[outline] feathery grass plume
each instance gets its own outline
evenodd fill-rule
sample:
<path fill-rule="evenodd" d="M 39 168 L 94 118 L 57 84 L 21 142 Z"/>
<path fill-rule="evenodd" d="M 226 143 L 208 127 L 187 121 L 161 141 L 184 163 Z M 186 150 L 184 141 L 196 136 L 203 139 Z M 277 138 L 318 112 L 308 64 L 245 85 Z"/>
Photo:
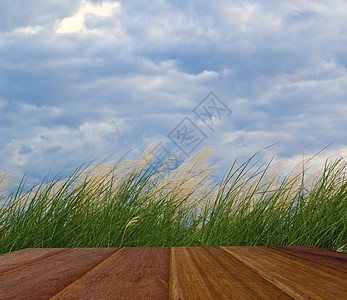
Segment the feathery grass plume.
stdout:
<path fill-rule="evenodd" d="M 0 175 L 0 207 L 1 209 L 1 205 L 6 198 L 11 189 L 15 186 L 15 180 L 20 176 L 16 175 L 11 175 L 11 171 L 6 171 L 1 174 Z"/>
<path fill-rule="evenodd" d="M 112 161 L 102 164 L 98 163 L 94 163 L 76 173 L 73 180 L 74 183 L 70 185 L 71 190 L 83 189 L 84 199 L 82 202 L 86 202 L 91 197 L 93 197 L 94 204 L 103 205 L 99 200 L 104 200 L 106 191 L 107 193 L 107 188 L 111 186 L 114 191 L 118 190 L 123 183 L 128 181 L 133 175 L 139 172 L 149 163 L 146 161 L 151 159 L 151 152 L 154 147 L 154 143 L 151 144 L 137 160 L 129 160 L 116 163 Z M 66 180 L 58 182 L 52 187 L 48 184 L 50 187 L 50 195 L 54 195 L 55 190 L 59 190 L 59 187 L 65 184 Z M 98 195 L 98 197 L 94 196 Z"/>
<path fill-rule="evenodd" d="M 114 190 L 118 189 L 137 174 L 137 175 L 144 171 L 144 169 L 150 165 L 150 160 L 154 157 L 153 150 L 155 147 L 155 143 L 151 143 L 145 150 L 138 159 L 134 160 L 130 160 L 122 161 L 112 168 L 108 168 L 108 174 L 110 175 L 110 179 L 112 179 L 112 186 Z"/>
<path fill-rule="evenodd" d="M 336 250 L 338 252 L 343 252 L 344 248 L 345 250 L 346 244 L 345 244 L 343 245 Z"/>
<path fill-rule="evenodd" d="M 346 161 L 338 160 L 327 161 L 323 169 L 308 177 L 305 168 L 309 162 L 301 163 L 288 175 L 281 179 L 278 173 L 280 165 L 256 167 L 258 163 L 253 163 L 254 156 L 243 164 L 233 163 L 228 173 L 219 185 L 214 185 L 210 177 L 216 168 L 209 166 L 207 158 L 213 148 L 204 148 L 193 155 L 175 169 L 173 165 L 162 166 L 158 171 L 147 164 L 153 153 L 153 145 L 139 157 L 146 158 L 144 163 L 138 159 L 119 162 L 98 163 L 79 167 L 66 179 L 61 180 L 57 177 L 47 184 L 45 180 L 24 194 L 20 187 L 6 198 L 8 202 L 5 212 L 0 211 L 0 251 L 3 253 L 24 248 L 46 247 L 50 248 L 59 247 L 178 246 L 296 245 L 305 244 L 346 252 L 346 232 L 347 198 Z"/>
<path fill-rule="evenodd" d="M 305 177 L 305 176 L 310 167 L 309 163 L 311 162 L 313 158 L 306 158 L 308 159 L 304 159 L 295 165 L 291 172 L 289 174 L 289 180 L 294 180 L 290 183 L 293 187 L 294 191 L 299 189 L 305 183 L 305 179 L 307 180 L 307 176 Z"/>
<path fill-rule="evenodd" d="M 88 179 L 92 179 L 93 182 L 89 183 L 92 185 L 99 181 L 101 180 L 99 179 L 106 180 L 107 183 L 107 177 L 105 178 L 106 175 L 108 175 L 110 169 L 112 164 L 114 164 L 115 163 L 111 161 L 103 164 L 97 164 L 99 163 L 93 164 L 91 165 L 86 168 L 78 173 L 76 182 L 76 186 L 79 186 L 86 182 Z"/>
<path fill-rule="evenodd" d="M 163 191 L 168 184 L 168 180 L 167 172 L 174 171 L 174 161 L 177 156 L 180 152 L 178 152 L 171 155 L 163 162 L 158 171 L 155 171 L 155 169 L 157 162 L 150 162 L 153 157 L 154 156 L 141 154 L 142 159 L 149 164 L 144 167 L 149 165 L 150 169 L 154 172 L 151 172 L 150 179 L 147 181 L 151 183 L 147 185 L 142 190 L 140 195 L 147 196 L 145 202 L 148 203 L 161 200 Z M 153 148 L 154 144 L 151 144 L 145 152 L 149 153 Z"/>
<path fill-rule="evenodd" d="M 137 160 L 133 162 L 131 173 L 135 173 L 140 171 L 142 170 L 150 164 L 150 162 L 154 156 L 153 150 L 155 149 L 155 143 L 151 143 L 146 149 L 140 156 Z"/>
<path fill-rule="evenodd" d="M 163 163 L 161 167 L 160 167 L 158 172 L 161 173 L 175 169 L 176 169 L 176 165 L 178 161 L 179 156 L 182 152 L 183 151 L 179 151 L 175 153 L 174 153 L 167 158 Z"/>
<path fill-rule="evenodd" d="M 288 199 L 292 198 L 291 190 L 295 190 L 298 188 L 298 181 L 302 179 L 298 175 L 302 174 L 297 172 L 297 164 L 290 173 L 288 177 L 283 180 L 280 185 L 281 175 L 279 171 L 284 160 L 283 160 L 279 161 L 273 166 L 271 168 L 270 164 L 262 171 L 252 179 L 250 178 L 246 179 L 246 183 L 244 186 L 244 193 L 240 193 L 241 196 L 246 197 L 250 197 L 251 204 L 250 209 L 251 211 L 256 203 L 265 199 L 274 198 L 276 197 L 277 200 L 275 204 L 279 204 L 288 201 Z M 287 196 L 284 191 L 287 191 Z M 295 189 L 295 185 L 297 185 L 297 188 Z"/>
<path fill-rule="evenodd" d="M 9 176 L 10 172 L 11 171 L 7 171 L 0 174 L 0 211 L 1 215 L 0 215 L 1 217 L 5 210 L 6 199 L 6 195 L 11 185 L 11 179 L 13 179 L 14 178 Z M 0 229 L 3 227 L 0 222 Z"/>
<path fill-rule="evenodd" d="M 3 195 L 3 194 L 7 189 L 10 185 L 9 173 L 11 172 L 7 171 L 0 174 L 0 196 Z"/>
<path fill-rule="evenodd" d="M 77 174 L 76 181 L 73 187 L 75 190 L 82 189 L 84 194 L 83 201 L 87 202 L 92 199 L 94 205 L 102 205 L 101 201 L 104 197 L 107 189 L 110 185 L 112 181 L 113 176 L 112 172 L 114 163 L 115 162 L 111 161 L 106 163 L 95 163 L 91 165 Z"/>
<path fill-rule="evenodd" d="M 202 202 L 207 200 L 208 194 L 210 194 L 210 190 L 207 192 L 209 184 L 213 181 L 206 182 L 206 180 L 215 170 L 216 166 L 210 167 L 208 162 L 208 158 L 215 147 L 205 147 L 186 160 L 177 168 L 164 175 L 156 184 L 155 189 L 160 190 L 164 189 L 168 193 L 170 193 L 175 196 L 176 201 L 181 201 L 185 198 L 184 206 L 191 206 L 189 205 L 197 206 Z"/>

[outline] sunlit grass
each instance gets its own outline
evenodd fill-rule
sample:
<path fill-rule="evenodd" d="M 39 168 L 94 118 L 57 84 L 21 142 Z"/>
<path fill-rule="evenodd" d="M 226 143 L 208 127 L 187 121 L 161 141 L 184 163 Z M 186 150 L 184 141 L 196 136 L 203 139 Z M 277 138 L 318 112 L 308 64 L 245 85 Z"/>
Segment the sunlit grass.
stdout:
<path fill-rule="evenodd" d="M 343 157 L 327 160 L 323 169 L 310 176 L 306 176 L 305 161 L 286 176 L 282 178 L 279 173 L 279 165 L 272 166 L 271 160 L 267 165 L 257 166 L 256 155 L 241 164 L 234 163 L 220 185 L 213 184 L 211 177 L 216 168 L 208 165 L 208 158 L 213 148 L 204 148 L 188 159 L 176 169 L 164 173 L 164 168 L 170 165 L 170 158 L 159 171 L 147 163 L 151 158 L 152 145 L 137 160 L 93 165 L 79 167 L 66 179 L 57 178 L 48 183 L 43 182 L 23 194 L 24 178 L 18 186 L 9 192 L 8 173 L 0 174 L 0 201 L 4 201 L 0 213 L 0 254 L 26 248 L 53 247 L 118 247 L 205 246 L 278 245 L 309 245 L 346 252 L 347 236 L 347 198 L 346 161 Z"/>

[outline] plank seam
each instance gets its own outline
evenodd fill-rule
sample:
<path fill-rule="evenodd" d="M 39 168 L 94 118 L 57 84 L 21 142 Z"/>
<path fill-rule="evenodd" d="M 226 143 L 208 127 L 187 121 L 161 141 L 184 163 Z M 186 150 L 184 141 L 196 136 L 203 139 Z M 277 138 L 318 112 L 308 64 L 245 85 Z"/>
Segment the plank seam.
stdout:
<path fill-rule="evenodd" d="M 311 263 L 317 264 L 321 266 L 326 267 L 335 271 L 347 273 L 345 270 L 341 269 L 337 269 L 336 267 L 332 267 L 325 264 L 323 264 L 314 260 L 310 259 L 311 258 L 306 258 L 299 255 L 293 254 L 295 253 L 290 253 L 286 251 L 283 249 L 277 248 L 273 248 L 273 246 L 269 246 L 269 248 L 273 250 L 278 251 L 281 253 L 285 253 L 293 256 L 297 258 L 303 259 L 310 262 Z"/>
<path fill-rule="evenodd" d="M 304 261 L 314 265 L 316 265 L 316 267 L 319 267 L 327 270 L 324 271 L 330 272 L 331 274 L 331 272 L 336 273 L 334 272 L 342 273 L 342 274 L 346 273 L 345 271 L 330 267 L 331 266 L 327 266 L 315 261 L 299 256 L 289 253 L 285 251 L 282 251 L 278 249 L 274 248 L 271 247 L 273 246 L 267 246 L 267 250 L 273 251 L 278 254 L 279 253 L 281 253 L 281 255 L 288 255 L 295 258 L 295 259 Z"/>
<path fill-rule="evenodd" d="M 53 300 L 65 291 L 71 287 L 79 281 L 90 273 L 102 264 L 112 257 L 116 254 L 120 252 L 120 251 L 125 248 L 121 248 L 119 249 L 108 257 L 92 268 L 80 277 L 68 285 L 63 289 L 49 299 L 49 300 Z"/>
<path fill-rule="evenodd" d="M 173 269 L 172 252 L 172 247 L 170 247 L 170 251 L 169 252 L 170 256 L 169 265 L 170 272 L 169 285 L 169 298 L 170 300 L 173 299 L 173 290 L 172 292 L 173 286 Z"/>
<path fill-rule="evenodd" d="M 42 261 L 53 257 L 73 250 L 76 248 L 72 248 L 67 250 L 66 250 L 49 256 L 39 260 L 35 261 L 31 263 L 29 263 L 11 270 L 3 272 L 4 273 L 0 273 L 0 277 L 1 276 L 3 275 L 17 270 L 34 264 Z"/>
<path fill-rule="evenodd" d="M 282 291 L 286 294 L 294 299 L 296 298 L 291 294 L 288 293 L 288 291 L 284 290 L 282 284 L 278 282 L 277 281 L 267 277 L 267 276 L 260 271 L 258 271 L 258 270 L 247 263 L 239 259 L 238 257 L 234 256 L 230 250 L 225 248 L 226 247 L 219 247 L 221 248 L 230 255 L 231 255 L 236 259 L 246 266 L 252 270 L 261 277 L 272 284 L 274 286 Z M 291 289 L 287 287 L 290 291 Z"/>

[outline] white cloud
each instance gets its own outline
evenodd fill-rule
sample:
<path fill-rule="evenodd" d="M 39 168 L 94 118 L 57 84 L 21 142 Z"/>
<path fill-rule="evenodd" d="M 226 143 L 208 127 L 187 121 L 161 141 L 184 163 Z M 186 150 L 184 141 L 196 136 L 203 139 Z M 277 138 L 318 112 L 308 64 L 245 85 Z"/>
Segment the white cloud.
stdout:
<path fill-rule="evenodd" d="M 81 6 L 78 12 L 74 16 L 65 18 L 61 22 L 60 20 L 60 25 L 56 31 L 58 33 L 88 32 L 84 24 L 86 17 L 86 15 L 91 14 L 103 17 L 107 17 L 111 15 L 114 9 L 120 10 L 120 2 L 111 2 L 105 1 L 100 4 L 94 4 L 88 1 L 82 1 Z"/>
<path fill-rule="evenodd" d="M 56 162 L 64 166 L 71 161 L 77 162 L 100 154 L 106 156 L 116 149 L 125 154 L 135 143 L 145 142 L 153 137 L 165 137 L 184 116 L 193 117 L 192 109 L 212 90 L 233 112 L 229 120 L 220 120 L 213 134 L 200 120 L 198 125 L 210 135 L 205 145 L 217 146 L 221 165 L 228 168 L 236 157 L 250 156 L 262 148 L 277 142 L 281 144 L 280 149 L 286 157 L 294 157 L 310 142 L 320 139 L 323 147 L 339 138 L 342 147 L 347 139 L 345 129 L 347 78 L 346 41 L 347 23 L 344 17 L 347 8 L 344 0 L 245 1 L 232 3 L 228 0 L 213 2 L 205 0 L 181 1 L 155 0 L 151 2 L 140 0 L 123 1 L 37 0 L 0 0 L 9 8 L 7 13 L 0 8 L 0 93 L 0 166 L 5 169 L 16 167 L 23 171 L 39 166 L 45 168 Z M 125 127 L 112 120 L 124 120 Z"/>
<path fill-rule="evenodd" d="M 16 28 L 15 32 L 17 32 L 29 34 L 33 34 L 37 33 L 42 30 L 41 26 L 35 26 L 33 27 L 30 26 L 26 27 L 22 27 Z"/>
<path fill-rule="evenodd" d="M 317 153 L 312 151 L 308 151 L 303 154 L 299 154 L 285 159 L 280 159 L 276 158 L 273 163 L 280 162 L 281 167 L 280 171 L 282 175 L 286 175 L 293 170 L 295 166 L 302 165 L 305 158 L 305 170 L 307 170 L 306 174 L 308 175 L 312 174 L 317 171 L 324 169 L 325 164 L 327 161 L 331 163 L 336 159 L 342 157 L 344 158 L 346 163 L 347 155 L 347 147 L 341 147 L 334 150 L 328 150 L 328 149 L 317 155 Z"/>
<path fill-rule="evenodd" d="M 126 131 L 130 127 L 126 119 L 114 119 L 106 119 L 102 121 L 93 121 L 82 123 L 78 130 L 69 128 L 64 126 L 59 126 L 49 129 L 42 126 L 31 127 L 27 132 L 26 136 L 20 139 L 15 138 L 2 149 L 0 153 L 8 157 L 7 162 L 2 167 L 9 169 L 12 165 L 23 166 L 27 169 L 34 168 L 37 164 L 32 161 L 41 161 L 39 165 L 47 167 L 47 172 L 56 159 L 52 160 L 52 157 L 63 159 L 65 156 L 74 157 L 77 161 L 79 157 L 87 157 L 92 153 L 94 153 L 93 159 L 104 151 L 106 143 L 111 148 L 116 146 L 121 133 Z M 30 153 L 24 153 L 20 150 L 24 145 L 32 150 Z M 59 149 L 59 152 L 53 154 L 46 152 L 54 148 Z M 114 147 L 113 151 L 118 149 Z"/>

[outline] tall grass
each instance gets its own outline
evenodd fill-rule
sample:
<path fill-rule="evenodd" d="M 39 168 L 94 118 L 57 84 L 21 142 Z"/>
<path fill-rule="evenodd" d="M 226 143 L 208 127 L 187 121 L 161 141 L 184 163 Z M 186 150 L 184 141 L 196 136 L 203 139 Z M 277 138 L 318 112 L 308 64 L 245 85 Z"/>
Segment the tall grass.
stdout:
<path fill-rule="evenodd" d="M 208 165 L 208 158 L 213 148 L 204 148 L 185 161 L 176 169 L 165 173 L 165 167 L 171 166 L 169 158 L 158 171 L 153 165 L 147 163 L 151 158 L 152 144 L 137 160 L 82 166 L 73 171 L 69 178 L 63 180 L 58 177 L 48 183 L 44 181 L 23 194 L 25 177 L 16 188 L 6 192 L 8 174 L 0 174 L 0 200 L 3 204 L 0 210 L 0 254 L 25 248 L 52 247 L 91 247 L 210 246 L 275 245 L 311 245 L 346 252 L 347 236 L 347 198 L 346 161 L 343 157 L 327 160 L 323 169 L 307 177 L 306 163 L 299 164 L 291 173 L 284 177 L 280 176 L 277 166 L 272 167 L 272 161 L 265 165 L 257 166 L 260 161 L 255 161 L 256 154 L 242 164 L 234 163 L 220 184 L 213 184 L 211 177 L 215 168 Z"/>

